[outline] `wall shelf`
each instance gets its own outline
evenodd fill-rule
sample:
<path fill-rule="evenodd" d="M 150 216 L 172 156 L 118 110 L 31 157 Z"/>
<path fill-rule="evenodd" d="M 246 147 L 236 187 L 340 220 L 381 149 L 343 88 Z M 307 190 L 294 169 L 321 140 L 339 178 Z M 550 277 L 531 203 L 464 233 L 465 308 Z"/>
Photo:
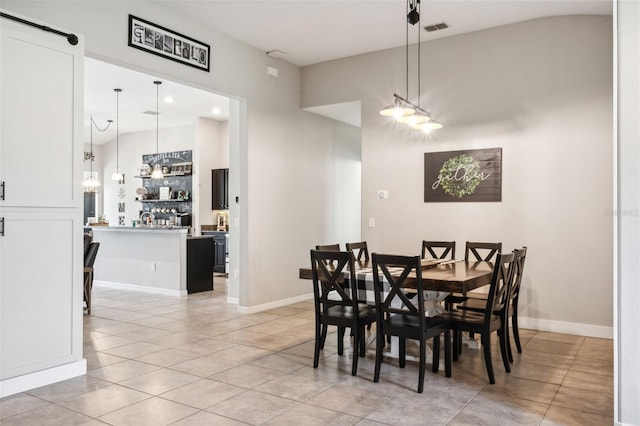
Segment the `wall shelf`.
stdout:
<path fill-rule="evenodd" d="M 162 176 L 166 177 L 181 176 L 190 176 L 193 174 L 191 173 L 166 173 Z M 151 179 L 152 179 L 151 175 L 145 175 L 143 176 L 139 175 L 135 175 L 134 178 Z"/>

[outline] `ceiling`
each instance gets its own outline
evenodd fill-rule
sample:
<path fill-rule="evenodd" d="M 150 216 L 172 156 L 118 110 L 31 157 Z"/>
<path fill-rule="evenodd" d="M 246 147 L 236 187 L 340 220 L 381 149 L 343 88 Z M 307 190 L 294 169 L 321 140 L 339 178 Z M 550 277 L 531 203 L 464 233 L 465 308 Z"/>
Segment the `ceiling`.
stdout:
<path fill-rule="evenodd" d="M 284 52 L 282 59 L 299 66 L 303 66 L 405 45 L 406 1 L 400 0 L 157 0 L 156 3 L 190 19 L 217 30 L 265 52 L 276 50 Z M 542 17 L 565 15 L 613 15 L 613 2 L 608 0 L 421 0 L 421 27 L 445 22 L 450 28 L 434 32 L 421 31 L 421 40 L 426 41 Z M 153 82 L 158 78 L 91 59 L 86 59 L 85 78 L 85 125 L 88 141 L 89 117 L 92 113 L 98 125 L 101 129 L 108 119 L 115 119 L 116 99 L 114 88 L 124 89 L 120 95 L 120 134 L 156 128 L 156 117 L 143 112 L 155 111 L 156 91 Z M 196 117 L 207 117 L 218 120 L 228 120 L 228 98 L 165 80 L 159 88 L 160 100 L 158 121 L 161 128 L 193 124 Z M 359 102 L 346 105 L 317 107 L 310 111 L 354 125 L 360 126 Z M 116 137 L 113 127 L 104 133 L 94 131 L 94 143 L 103 143 Z M 162 101 L 168 95 L 175 99 L 171 105 Z M 211 111 L 215 106 L 221 109 L 220 115 L 214 115 Z M 171 23 L 158 22 L 158 24 L 171 27 Z M 189 32 L 179 28 L 171 28 L 180 32 Z M 215 58 L 215 44 L 212 49 Z"/>
<path fill-rule="evenodd" d="M 302 66 L 405 45 L 406 1 L 402 0 L 174 0 L 156 0 L 155 2 L 192 20 L 214 28 L 234 38 L 265 52 L 279 50 L 285 53 L 283 60 Z M 421 39 L 425 41 L 543 17 L 562 15 L 612 15 L 613 0 L 421 0 L 421 27 L 442 22 L 448 23 L 449 29 L 428 33 L 423 29 Z M 158 23 L 170 27 L 170 23 Z M 212 48 L 215 54 L 215 44 Z"/>
<path fill-rule="evenodd" d="M 227 121 L 229 112 L 229 98 L 212 93 L 93 59 L 85 57 L 85 124 L 86 142 L 90 141 L 90 117 L 93 116 L 96 126 L 103 130 L 108 119 L 115 120 L 106 132 L 100 132 L 93 128 L 93 144 L 101 144 L 116 138 L 116 115 L 117 105 L 115 88 L 123 89 L 119 96 L 119 123 L 118 130 L 120 135 L 132 132 L 156 129 L 156 115 L 147 113 L 156 111 L 156 86 L 153 82 L 157 80 L 163 82 L 158 87 L 158 109 L 160 113 L 157 118 L 159 128 L 163 128 L 193 125 L 197 117 L 204 117 L 216 120 Z M 169 96 L 173 98 L 173 102 L 168 104 L 165 100 Z M 212 112 L 215 107 L 221 111 L 216 114 Z"/>

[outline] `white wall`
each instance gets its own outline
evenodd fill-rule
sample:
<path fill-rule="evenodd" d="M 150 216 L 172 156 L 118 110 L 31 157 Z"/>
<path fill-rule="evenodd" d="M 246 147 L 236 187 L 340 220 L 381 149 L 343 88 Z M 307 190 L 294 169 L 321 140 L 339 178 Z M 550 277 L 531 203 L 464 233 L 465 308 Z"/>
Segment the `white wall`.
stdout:
<path fill-rule="evenodd" d="M 422 83 L 421 104 L 446 126 L 426 137 L 414 130 L 402 128 L 377 112 L 392 101 L 392 93 L 404 94 L 404 47 L 310 66 L 303 69 L 303 107 L 358 100 L 362 101 L 362 234 L 372 249 L 411 254 L 419 253 L 422 239 L 457 240 L 457 257 L 464 256 L 464 241 L 502 241 L 506 251 L 526 244 L 529 248 L 521 302 L 521 326 L 612 338 L 612 201 L 612 95 L 612 17 L 576 16 L 541 19 L 433 41 L 422 45 Z M 502 203 L 423 203 L 424 152 L 485 148 L 503 148 Z M 389 189 L 388 200 L 377 200 L 376 190 Z M 376 229 L 367 228 L 368 217 L 375 217 Z M 416 88 L 414 71 L 410 87 Z"/>
<path fill-rule="evenodd" d="M 637 357 L 640 352 L 640 336 L 638 307 L 640 303 L 640 190 L 638 183 L 640 179 L 640 130 L 638 126 L 640 89 L 640 3 L 633 1 L 619 1 L 618 6 L 618 75 L 618 108 L 617 197 L 616 261 L 615 310 L 616 339 L 614 351 L 614 402 L 614 418 L 617 425 L 640 425 L 640 364 Z"/>
<path fill-rule="evenodd" d="M 237 218 L 241 227 L 231 229 L 230 233 L 239 253 L 231 267 L 240 271 L 238 278 L 231 274 L 230 288 L 239 282 L 238 300 L 241 307 L 251 308 L 263 306 L 286 299 L 291 300 L 309 294 L 310 285 L 297 279 L 298 266 L 309 264 L 308 251 L 324 233 L 326 210 L 316 202 L 317 190 L 325 191 L 331 179 L 328 171 L 320 166 L 331 160 L 333 153 L 324 147 L 332 143 L 333 122 L 300 110 L 300 69 L 283 61 L 270 58 L 261 51 L 234 40 L 211 28 L 194 22 L 164 8 L 158 2 L 68 1 L 2 1 L 3 8 L 85 35 L 87 56 L 232 97 L 238 103 L 237 116 L 241 127 L 230 128 L 231 140 L 237 139 L 237 144 L 233 147 L 230 167 L 233 171 L 230 198 L 240 197 L 240 204 L 231 208 L 233 224 Z M 129 14 L 135 15 L 212 45 L 212 65 L 210 74 L 128 47 L 126 34 Z M 266 74 L 266 66 L 278 68 L 279 78 L 273 78 Z M 347 236 L 340 236 L 338 240 L 347 241 Z"/>

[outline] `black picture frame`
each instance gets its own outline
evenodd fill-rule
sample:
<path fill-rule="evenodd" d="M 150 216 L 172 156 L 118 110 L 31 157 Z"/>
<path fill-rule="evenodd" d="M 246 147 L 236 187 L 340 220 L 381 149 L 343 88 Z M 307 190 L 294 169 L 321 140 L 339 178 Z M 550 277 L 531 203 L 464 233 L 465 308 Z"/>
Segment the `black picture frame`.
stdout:
<path fill-rule="evenodd" d="M 177 62 L 208 72 L 210 71 L 211 50 L 209 45 L 159 25 L 135 16 L 129 14 L 128 37 L 128 46 Z"/>
<path fill-rule="evenodd" d="M 424 154 L 424 202 L 501 202 L 502 186 L 502 148 L 490 148 L 486 149 L 434 152 Z"/>

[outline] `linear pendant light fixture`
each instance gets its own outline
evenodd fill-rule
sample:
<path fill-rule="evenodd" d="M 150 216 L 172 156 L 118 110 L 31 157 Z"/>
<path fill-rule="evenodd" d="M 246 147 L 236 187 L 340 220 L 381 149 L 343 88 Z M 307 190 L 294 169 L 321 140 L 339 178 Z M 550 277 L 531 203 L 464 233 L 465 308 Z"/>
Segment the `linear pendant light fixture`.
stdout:
<path fill-rule="evenodd" d="M 113 90 L 116 92 L 116 167 L 114 172 L 111 177 L 112 180 L 117 181 L 122 181 L 124 176 L 120 173 L 119 168 L 119 95 L 122 89 L 117 88 Z"/>
<path fill-rule="evenodd" d="M 94 177 L 93 166 L 94 157 L 93 148 L 93 129 L 94 125 L 98 131 L 103 132 L 107 130 L 113 121 L 114 120 L 107 120 L 107 125 L 102 129 L 99 128 L 95 122 L 92 115 L 90 118 L 90 153 L 89 157 L 90 163 L 90 175 L 85 178 L 82 183 L 83 188 L 83 192 L 88 193 L 96 193 L 100 192 L 101 185 L 97 177 Z"/>
<path fill-rule="evenodd" d="M 420 21 L 420 0 L 407 0 L 406 42 L 405 49 L 405 67 L 406 96 L 404 97 L 394 93 L 394 100 L 393 104 L 387 106 L 380 111 L 380 115 L 392 117 L 399 123 L 406 124 L 415 129 L 421 130 L 426 133 L 430 133 L 432 130 L 442 128 L 442 124 L 432 119 L 430 113 L 420 107 L 420 74 L 421 70 Z M 409 78 L 408 54 L 409 48 L 409 24 L 414 25 L 418 23 L 418 36 L 417 79 L 418 83 L 417 92 L 417 105 L 408 100 L 409 86 L 408 82 Z"/>
<path fill-rule="evenodd" d="M 159 144 L 159 124 L 158 120 L 159 114 L 159 85 L 163 83 L 160 81 L 153 81 L 156 86 L 156 163 L 154 166 L 153 171 L 150 178 L 156 179 L 160 179 L 165 178 L 160 164 L 159 149 L 158 150 Z"/>

